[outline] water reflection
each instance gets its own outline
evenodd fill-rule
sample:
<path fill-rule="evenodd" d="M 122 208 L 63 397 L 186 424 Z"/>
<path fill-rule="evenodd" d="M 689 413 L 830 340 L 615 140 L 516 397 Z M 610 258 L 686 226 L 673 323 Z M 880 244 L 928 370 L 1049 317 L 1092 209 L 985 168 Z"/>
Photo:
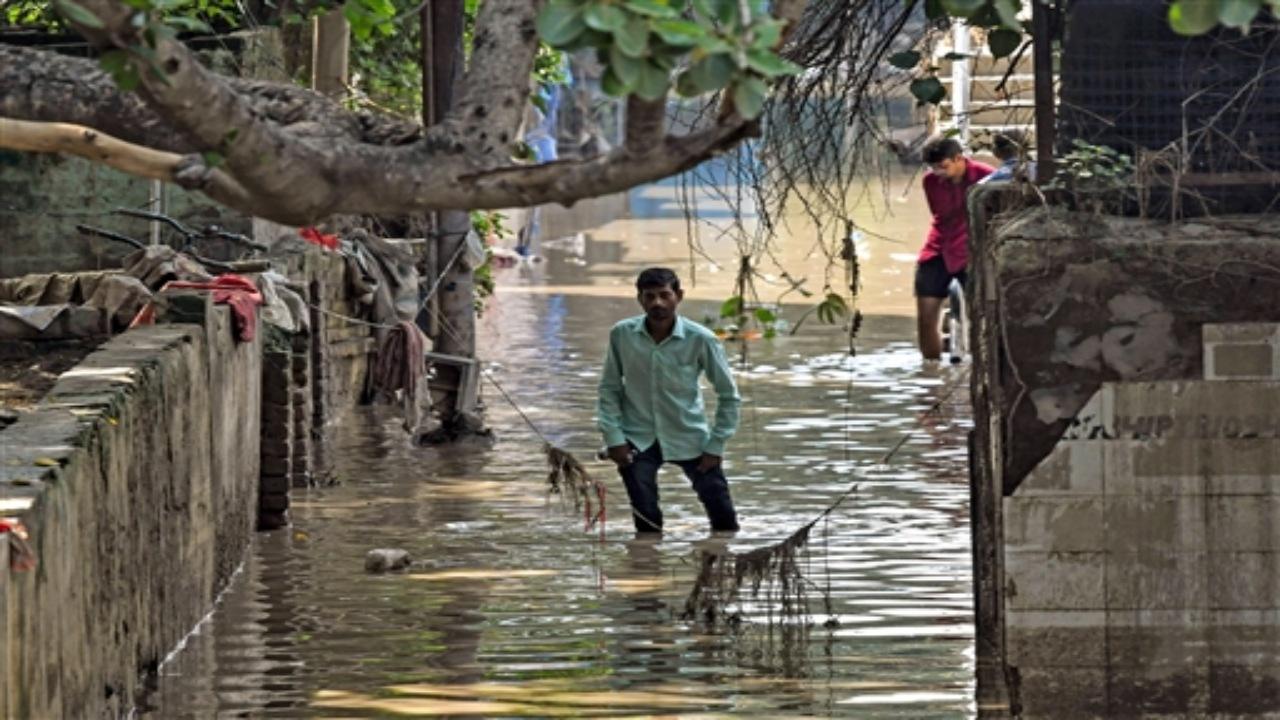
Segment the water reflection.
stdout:
<path fill-rule="evenodd" d="M 912 319 L 876 314 L 865 322 L 857 358 L 848 357 L 840 331 L 814 327 L 797 336 L 753 343 L 739 377 L 745 404 L 742 425 L 725 461 L 744 529 L 729 545 L 736 551 L 772 544 L 810 520 L 856 481 L 856 498 L 815 529 L 810 578 L 832 594 L 831 616 L 820 609 L 799 653 L 777 652 L 784 635 L 757 627 L 736 634 L 683 622 L 679 617 L 696 570 L 690 551 L 707 540 L 705 515 L 686 481 L 668 468 L 662 476 L 667 533 L 660 541 L 634 538 L 624 492 L 607 466 L 593 464 L 611 485 L 606 534 L 583 533 L 581 519 L 545 498 L 541 441 L 490 387 L 484 391 L 498 439 L 491 448 L 414 448 L 391 413 L 363 409 L 345 423 L 330 444 L 339 485 L 303 492 L 295 498 L 292 528 L 256 536 L 246 567 L 209 621 L 164 668 L 147 717 L 444 716 L 448 717 L 961 717 L 973 714 L 973 636 L 964 434 L 969 426 L 964 369 L 922 366 L 911 342 Z M 599 443 L 592 416 L 599 363 L 611 322 L 635 311 L 627 285 L 637 266 L 654 258 L 628 243 L 601 272 L 588 276 L 565 256 L 504 272 L 479 334 L 495 376 L 548 438 L 585 459 Z M 365 576 L 363 554 L 374 547 L 405 547 L 416 561 L 407 574 Z M 695 295 L 686 312 L 696 319 L 719 303 Z"/>

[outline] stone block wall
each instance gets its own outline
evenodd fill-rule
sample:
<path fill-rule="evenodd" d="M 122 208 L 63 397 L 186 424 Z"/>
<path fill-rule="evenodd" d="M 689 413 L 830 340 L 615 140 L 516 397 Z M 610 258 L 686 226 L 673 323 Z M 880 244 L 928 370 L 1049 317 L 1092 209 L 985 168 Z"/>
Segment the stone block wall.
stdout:
<path fill-rule="evenodd" d="M 1070 432 L 1003 503 L 1007 663 L 1019 678 L 1018 701 L 1025 717 L 1064 717 L 1080 714 L 1209 716 L 1266 715 L 1280 710 L 1280 377 L 1241 381 L 1177 381 L 1106 384 L 1085 407 Z M 1258 325 L 1255 330 L 1270 336 L 1276 325 Z M 1223 330 L 1206 325 L 1206 338 Z"/>
<path fill-rule="evenodd" d="M 109 341 L 62 377 L 37 408 L 0 433 L 0 498 L 6 513 L 25 522 L 41 564 L 34 571 L 12 572 L 0 562 L 0 631 L 6 651 L 0 654 L 0 703 L 7 717 L 93 717 L 125 715 L 134 705 L 142 680 L 204 616 L 241 561 L 255 520 L 258 480 L 260 343 L 234 340 L 228 310 L 198 298 L 204 309 L 200 324 L 177 324 L 138 328 Z"/>
<path fill-rule="evenodd" d="M 1269 716 L 1280 712 L 1280 561 L 1271 537 L 1280 523 L 1280 451 L 1277 337 L 1280 295 L 1280 239 L 1272 216 L 1216 218 L 1172 225 L 1041 210 L 1018 211 L 989 226 L 981 210 L 975 214 L 972 293 L 975 425 L 972 466 L 979 711 L 1020 713 L 1022 717 L 1152 716 L 1193 717 Z"/>

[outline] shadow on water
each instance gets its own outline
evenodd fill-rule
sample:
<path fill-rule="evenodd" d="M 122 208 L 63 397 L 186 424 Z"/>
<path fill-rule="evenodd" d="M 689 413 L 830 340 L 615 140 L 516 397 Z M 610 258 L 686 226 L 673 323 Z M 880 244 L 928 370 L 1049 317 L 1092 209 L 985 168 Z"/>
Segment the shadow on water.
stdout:
<path fill-rule="evenodd" d="M 364 407 L 345 420 L 329 443 L 339 485 L 295 493 L 291 528 L 256 536 L 245 567 L 208 621 L 163 668 L 146 716 L 159 718 L 340 716 L 535 717 L 961 717 L 973 715 L 973 637 L 965 447 L 969 418 L 966 372 L 959 368 L 922 366 L 911 340 L 911 318 L 872 314 L 865 322 L 856 359 L 847 355 L 839 328 L 807 327 L 801 335 L 754 342 L 737 376 L 744 399 L 743 422 L 725 460 L 744 530 L 727 543 L 736 552 L 772 544 L 808 522 L 855 481 L 859 494 L 816 529 L 807 577 L 830 591 L 831 615 L 819 606 L 802 643 L 778 652 L 790 629 L 750 623 L 738 633 L 712 630 L 678 619 L 697 570 L 691 552 L 707 543 L 706 520 L 690 487 L 672 468 L 661 476 L 667 532 L 660 542 L 632 537 L 623 487 L 603 463 L 589 463 L 609 483 L 609 518 L 603 538 L 546 496 L 542 442 L 492 388 L 485 387 L 489 421 L 499 435 L 492 448 L 415 448 L 408 443 L 392 413 Z M 589 275 L 576 254 L 550 254 L 549 263 L 503 271 L 478 336 L 492 372 L 547 437 L 585 460 L 600 443 L 593 422 L 595 388 L 609 325 L 636 310 L 626 285 L 652 253 L 625 250 L 606 231 Z M 416 561 L 408 573 L 373 576 L 363 573 L 363 554 L 373 547 L 405 547 Z M 719 305 L 711 297 L 686 302 L 686 315 L 697 320 Z M 749 604 L 741 610 L 750 621 L 766 617 L 769 608 Z M 906 437 L 889 464 L 880 461 Z"/>

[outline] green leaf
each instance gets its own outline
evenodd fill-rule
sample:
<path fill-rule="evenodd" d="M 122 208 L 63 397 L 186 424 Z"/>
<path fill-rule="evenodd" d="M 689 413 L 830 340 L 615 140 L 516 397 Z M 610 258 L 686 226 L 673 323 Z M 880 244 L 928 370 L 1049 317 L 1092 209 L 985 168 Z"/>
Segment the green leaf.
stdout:
<path fill-rule="evenodd" d="M 612 33 L 614 41 L 622 52 L 633 57 L 643 57 L 648 49 L 649 25 L 645 18 L 633 16 L 629 18 L 623 26 Z"/>
<path fill-rule="evenodd" d="M 557 47 L 562 50 L 568 52 L 584 48 L 594 48 L 599 49 L 612 47 L 614 43 L 612 35 L 586 27 L 584 22 L 584 29 L 582 33 L 572 40 Z"/>
<path fill-rule="evenodd" d="M 909 50 L 896 53 L 888 57 L 888 62 L 894 67 L 907 70 L 915 68 L 919 63 L 921 59 L 921 54 L 913 50 Z"/>
<path fill-rule="evenodd" d="M 768 87 L 759 78 L 748 76 L 743 78 L 735 84 L 732 95 L 735 107 L 740 115 L 747 119 L 754 119 L 759 116 L 762 111 L 768 95 Z"/>
<path fill-rule="evenodd" d="M 785 23 L 772 18 L 757 20 L 752 29 L 754 36 L 753 47 L 760 49 L 775 49 L 780 42 Z"/>
<path fill-rule="evenodd" d="M 217 168 L 225 162 L 225 158 L 222 154 L 215 151 L 204 151 L 201 155 L 205 165 L 211 169 Z"/>
<path fill-rule="evenodd" d="M 644 100 L 651 101 L 661 100 L 668 92 L 670 87 L 670 73 L 664 69 L 647 62 L 642 62 L 640 75 L 635 87 L 635 94 Z"/>
<path fill-rule="evenodd" d="M 968 18 L 980 11 L 984 7 L 986 0 L 941 0 L 942 6 L 949 15 L 957 17 Z"/>
<path fill-rule="evenodd" d="M 105 71 L 113 76 L 123 71 L 128 63 L 128 56 L 124 51 L 118 50 L 110 50 L 102 54 L 98 60 L 99 66 Z"/>
<path fill-rule="evenodd" d="M 926 0 L 925 5 L 925 13 L 928 20 L 934 21 L 943 19 L 947 17 L 947 12 L 941 0 Z"/>
<path fill-rule="evenodd" d="M 540 37 L 547 43 L 553 46 L 559 46 L 567 44 L 575 39 L 585 31 L 587 27 L 580 8 L 560 3 L 554 3 L 546 6 L 538 16 L 536 26 Z"/>
<path fill-rule="evenodd" d="M 92 29 L 101 29 L 105 28 L 104 22 L 86 8 L 72 0 L 55 0 L 54 4 L 59 13 L 71 23 Z"/>
<path fill-rule="evenodd" d="M 625 0 L 624 5 L 626 9 L 634 13 L 656 18 L 663 18 L 670 19 L 679 17 L 679 12 L 666 4 L 658 2 L 655 0 Z"/>
<path fill-rule="evenodd" d="M 706 56 L 693 63 L 685 73 L 695 95 L 718 90 L 724 88 L 731 80 L 737 71 L 737 67 L 732 58 L 727 54 L 719 53 Z"/>
<path fill-rule="evenodd" d="M 630 92 L 638 83 L 645 64 L 644 60 L 628 56 L 620 50 L 619 46 L 615 44 L 609 49 L 609 67 L 621 84 Z"/>
<path fill-rule="evenodd" d="M 799 74 L 802 70 L 799 66 L 780 57 L 770 50 L 752 50 L 747 53 L 748 66 L 752 69 L 768 78 L 773 78 L 785 75 Z"/>
<path fill-rule="evenodd" d="M 725 26 L 734 27 L 740 22 L 738 0 L 713 0 L 713 3 L 717 5 L 716 19 Z"/>
<path fill-rule="evenodd" d="M 998 14 L 1003 27 L 1016 31 L 1020 31 L 1022 26 L 1020 21 L 1017 16 L 1021 8 L 1021 0 L 994 0 L 994 9 Z"/>
<path fill-rule="evenodd" d="M 692 0 L 692 5 L 697 15 L 709 22 L 714 20 L 718 16 L 717 0 Z"/>
<path fill-rule="evenodd" d="M 202 33 L 210 34 L 213 32 L 211 27 L 206 23 L 198 18 L 186 16 L 172 16 L 165 19 L 167 24 L 187 32 Z"/>
<path fill-rule="evenodd" d="M 993 56 L 998 59 L 1012 55 L 1022 43 L 1022 36 L 1020 32 L 1003 28 L 999 28 L 989 32 L 987 38 L 989 47 Z"/>
<path fill-rule="evenodd" d="M 615 5 L 593 4 L 588 6 L 583 16 L 585 22 L 587 26 L 600 31 L 613 32 L 621 28 L 626 24 L 628 17 L 626 13 Z"/>
<path fill-rule="evenodd" d="M 1262 0 L 1219 0 L 1218 19 L 1225 25 L 1229 27 L 1247 29 L 1262 7 Z"/>
<path fill-rule="evenodd" d="M 1169 7 L 1168 17 L 1171 27 L 1177 33 L 1190 36 L 1204 34 L 1217 25 L 1218 21 L 1218 0 L 1178 0 Z"/>
<path fill-rule="evenodd" d="M 601 88 L 606 94 L 616 97 L 622 97 L 630 94 L 631 88 L 621 81 L 616 75 L 612 68 L 608 68 L 601 79 Z"/>
<path fill-rule="evenodd" d="M 743 299 L 739 296 L 732 296 L 722 303 L 720 310 L 720 318 L 727 318 L 735 317 L 742 314 L 743 306 Z"/>
<path fill-rule="evenodd" d="M 126 92 L 130 92 L 136 89 L 140 83 L 140 75 L 136 67 L 131 64 L 124 67 L 120 72 L 115 74 L 113 78 L 121 91 Z"/>
<path fill-rule="evenodd" d="M 919 102 L 927 104 L 939 104 L 946 96 L 946 90 L 940 81 L 935 77 L 918 78 L 909 84 L 909 91 Z"/>
<path fill-rule="evenodd" d="M 652 26 L 655 33 L 667 44 L 679 47 L 688 47 L 698 44 L 699 38 L 706 35 L 706 30 L 696 23 L 684 20 L 677 20 L 665 19 L 653 21 Z"/>
<path fill-rule="evenodd" d="M 777 318 L 774 312 L 766 308 L 757 308 L 754 313 L 757 320 L 762 324 L 766 324 L 775 322 Z"/>

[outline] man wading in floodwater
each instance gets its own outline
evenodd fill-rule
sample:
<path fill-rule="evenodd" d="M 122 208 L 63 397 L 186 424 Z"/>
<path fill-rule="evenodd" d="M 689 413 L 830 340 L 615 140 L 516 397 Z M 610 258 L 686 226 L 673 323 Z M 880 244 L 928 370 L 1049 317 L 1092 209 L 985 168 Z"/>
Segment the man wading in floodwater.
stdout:
<path fill-rule="evenodd" d="M 739 527 L 727 480 L 720 465 L 725 445 L 738 424 L 740 399 L 722 347 L 712 331 L 677 314 L 683 293 L 676 273 L 664 268 L 644 269 L 636 281 L 639 303 L 646 314 L 621 321 L 612 328 L 599 390 L 598 425 L 604 437 L 609 458 L 615 462 L 627 489 L 637 532 L 661 532 L 663 520 L 656 477 L 663 462 L 675 463 L 685 472 L 706 511 L 713 531 L 737 531 Z M 698 378 L 704 372 L 716 391 L 717 401 L 714 425 L 709 429 Z"/>
<path fill-rule="evenodd" d="M 958 280 L 962 286 L 966 283 L 969 232 L 966 199 L 967 190 L 994 171 L 992 167 L 965 157 L 960 143 L 953 138 L 939 138 L 929 142 L 923 149 L 923 157 L 930 170 L 923 178 L 923 187 L 932 217 L 931 227 L 925 244 L 918 257 L 914 287 L 917 304 L 918 340 L 921 353 L 926 361 L 939 359 L 943 351 L 943 340 L 940 328 L 942 309 L 949 295 L 949 287 L 952 280 Z"/>

